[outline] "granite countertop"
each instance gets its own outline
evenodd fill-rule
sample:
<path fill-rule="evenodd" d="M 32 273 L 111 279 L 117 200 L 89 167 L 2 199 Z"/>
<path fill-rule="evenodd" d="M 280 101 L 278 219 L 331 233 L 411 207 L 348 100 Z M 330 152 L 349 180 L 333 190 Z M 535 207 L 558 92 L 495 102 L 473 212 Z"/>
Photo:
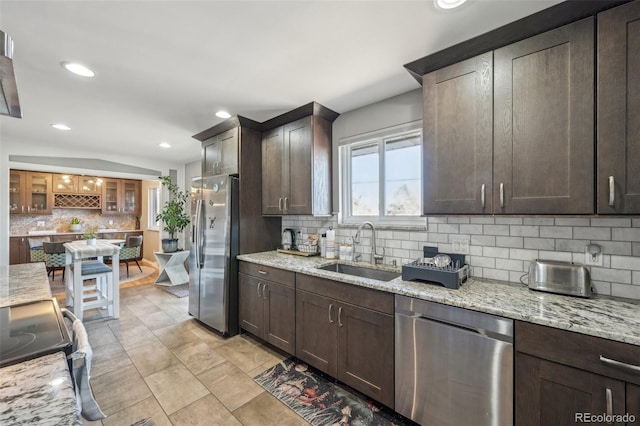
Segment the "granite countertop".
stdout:
<path fill-rule="evenodd" d="M 8 306 L 40 300 L 51 299 L 52 295 L 44 263 L 39 262 L 37 263 L 27 263 L 0 267 L 0 307 Z"/>
<path fill-rule="evenodd" d="M 470 279 L 458 289 L 448 289 L 440 285 L 409 281 L 403 281 L 401 277 L 386 282 L 316 269 L 317 267 L 339 262 L 335 259 L 325 259 L 318 257 L 303 257 L 270 251 L 259 253 L 238 255 L 239 260 L 265 265 L 379 290 L 492 314 L 509 318 L 585 334 L 640 346 L 640 301 L 599 296 L 588 299 L 532 291 L 525 285 L 486 280 Z M 400 269 L 386 266 L 377 268 L 400 271 Z M 359 262 L 359 266 L 373 266 L 367 263 Z"/>
<path fill-rule="evenodd" d="M 0 369 L 0 424 L 5 425 L 82 425 L 79 415 L 76 411 L 75 396 L 64 352 L 59 352 L 6 367 Z"/>

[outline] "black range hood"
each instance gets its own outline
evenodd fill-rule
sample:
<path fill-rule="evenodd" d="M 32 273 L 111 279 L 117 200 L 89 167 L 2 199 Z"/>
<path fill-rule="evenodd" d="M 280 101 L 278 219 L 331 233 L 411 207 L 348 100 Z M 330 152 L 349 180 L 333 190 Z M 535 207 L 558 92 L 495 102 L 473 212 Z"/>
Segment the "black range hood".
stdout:
<path fill-rule="evenodd" d="M 16 82 L 13 65 L 13 39 L 0 29 L 0 115 L 5 115 L 18 118 L 22 118 L 22 114 L 19 102 Z"/>

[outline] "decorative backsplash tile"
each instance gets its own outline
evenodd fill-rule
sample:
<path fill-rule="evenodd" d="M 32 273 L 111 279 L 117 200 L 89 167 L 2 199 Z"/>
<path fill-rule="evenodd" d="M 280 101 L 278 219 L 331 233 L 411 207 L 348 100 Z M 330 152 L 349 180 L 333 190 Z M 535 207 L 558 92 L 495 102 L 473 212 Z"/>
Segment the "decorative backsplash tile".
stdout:
<path fill-rule="evenodd" d="M 422 256 L 422 246 L 427 245 L 437 246 L 441 252 L 449 252 L 452 248 L 452 238 L 464 238 L 470 241 L 468 261 L 474 277 L 516 282 L 525 278 L 530 260 L 545 259 L 584 264 L 584 246 L 591 243 L 601 245 L 603 252 L 603 266 L 589 267 L 593 285 L 599 294 L 636 299 L 640 299 L 640 218 L 587 218 L 547 217 L 539 218 L 476 216 L 454 216 L 450 217 L 426 217 L 423 229 L 401 230 L 382 228 L 377 231 L 376 245 L 385 249 L 384 263 L 406 263 Z M 293 228 L 304 233 L 322 233 L 330 226 L 335 227 L 337 243 L 350 242 L 356 231 L 355 226 L 339 226 L 336 218 L 319 218 L 311 216 L 283 216 L 282 228 Z M 355 249 L 365 263 L 370 260 L 371 245 L 370 230 L 365 228 L 363 237 Z"/>
<path fill-rule="evenodd" d="M 100 211 L 96 210 L 60 209 L 54 209 L 52 214 L 39 216 L 33 215 L 12 215 L 10 218 L 10 235 L 27 235 L 29 231 L 54 230 L 59 233 L 70 232 L 69 228 L 72 217 L 79 217 L 83 231 L 93 228 L 100 229 L 107 229 L 130 230 L 136 229 L 136 216 L 132 215 L 116 215 L 110 216 L 102 215 Z M 38 227 L 37 224 L 39 221 L 44 222 L 44 226 Z M 110 220 L 113 224 L 108 224 Z"/>

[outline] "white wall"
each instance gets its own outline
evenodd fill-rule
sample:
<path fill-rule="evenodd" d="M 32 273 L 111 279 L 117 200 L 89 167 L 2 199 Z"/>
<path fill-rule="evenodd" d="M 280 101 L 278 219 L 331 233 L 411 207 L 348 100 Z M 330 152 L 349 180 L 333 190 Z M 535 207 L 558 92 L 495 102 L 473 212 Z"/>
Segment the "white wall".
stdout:
<path fill-rule="evenodd" d="M 8 140 L 3 136 L 0 149 L 0 173 L 2 177 L 0 185 L 0 206 L 4 206 L 0 211 L 0 266 L 8 265 L 9 243 L 9 230 L 8 195 L 8 187 L 9 169 L 35 170 L 79 174 L 89 174 L 110 177 L 141 179 L 154 179 L 158 177 L 146 174 L 124 173 L 117 171 L 111 171 L 53 166 L 42 164 L 20 163 L 8 161 L 10 155 L 76 158 L 86 158 L 103 160 L 159 171 L 164 175 L 168 175 L 171 168 L 178 171 L 178 182 L 184 182 L 184 164 L 173 163 L 150 158 L 136 158 L 128 156 L 124 153 L 105 154 L 100 152 L 88 145 L 85 149 L 61 152 L 57 147 L 44 144 L 38 144 L 30 141 Z"/>
<path fill-rule="evenodd" d="M 472 275 L 479 278 L 517 282 L 527 270 L 529 261 L 537 258 L 584 263 L 584 246 L 592 242 L 603 247 L 603 267 L 590 267 L 592 281 L 598 294 L 640 299 L 640 219 L 627 217 L 576 217 L 483 215 L 478 216 L 424 217 L 424 225 L 411 228 L 384 228 L 377 231 L 376 245 L 385 249 L 385 264 L 395 260 L 400 264 L 422 257 L 423 245 L 437 246 L 441 252 L 451 251 L 453 237 L 470 240 L 470 253 L 466 258 L 472 269 Z M 341 115 L 333 126 L 334 165 L 338 166 L 337 157 L 337 144 L 340 139 L 413 121 L 422 118 L 422 98 L 419 89 Z M 356 231 L 354 226 L 339 226 L 336 215 L 331 218 L 316 218 L 312 216 L 283 216 L 282 227 L 300 230 L 304 233 L 323 233 L 330 225 L 335 228 L 338 242 L 349 242 Z M 370 232 L 367 228 L 356 252 L 361 253 L 363 261 L 370 261 L 371 243 Z M 334 166 L 334 209 L 338 208 L 337 197 L 339 185 L 337 181 L 337 168 Z"/>

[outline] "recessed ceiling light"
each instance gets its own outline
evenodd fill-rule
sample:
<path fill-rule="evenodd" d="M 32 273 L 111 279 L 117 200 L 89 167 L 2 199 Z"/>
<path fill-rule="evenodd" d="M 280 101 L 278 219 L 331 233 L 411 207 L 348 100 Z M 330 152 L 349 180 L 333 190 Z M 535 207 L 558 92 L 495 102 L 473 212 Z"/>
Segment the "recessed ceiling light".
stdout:
<path fill-rule="evenodd" d="M 63 61 L 62 66 L 69 71 L 75 74 L 86 77 L 93 77 L 95 74 L 92 70 L 88 68 L 83 65 L 76 63 L 64 62 Z"/>
<path fill-rule="evenodd" d="M 466 0 L 434 0 L 435 7 L 438 9 L 444 10 L 448 10 L 456 8 L 460 6 L 466 2 Z"/>
<path fill-rule="evenodd" d="M 170 144 L 166 142 L 163 142 L 158 145 L 162 148 L 170 148 L 171 146 Z"/>
<path fill-rule="evenodd" d="M 59 130 L 64 130 L 66 131 L 71 129 L 71 128 L 64 124 L 60 123 L 55 123 L 57 124 L 51 124 L 51 128 L 52 127 Z"/>
<path fill-rule="evenodd" d="M 226 119 L 231 117 L 231 115 L 227 112 L 222 110 L 217 112 L 216 113 L 215 115 L 220 118 Z"/>

